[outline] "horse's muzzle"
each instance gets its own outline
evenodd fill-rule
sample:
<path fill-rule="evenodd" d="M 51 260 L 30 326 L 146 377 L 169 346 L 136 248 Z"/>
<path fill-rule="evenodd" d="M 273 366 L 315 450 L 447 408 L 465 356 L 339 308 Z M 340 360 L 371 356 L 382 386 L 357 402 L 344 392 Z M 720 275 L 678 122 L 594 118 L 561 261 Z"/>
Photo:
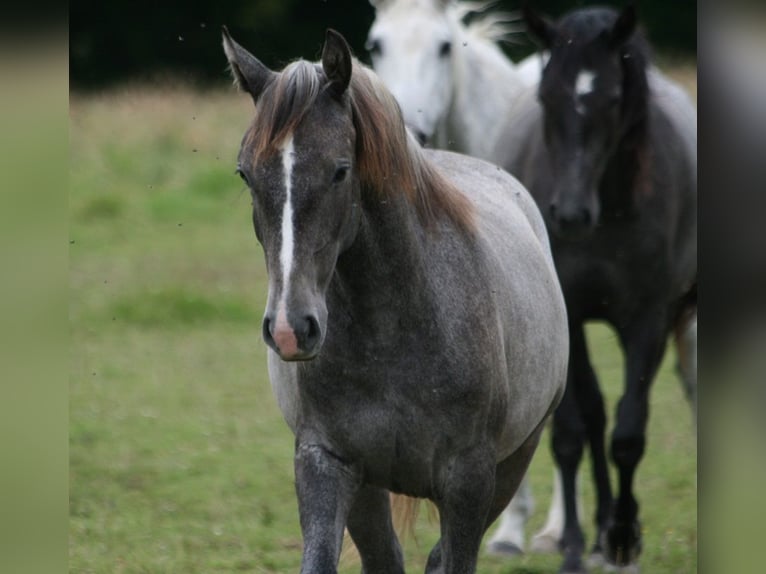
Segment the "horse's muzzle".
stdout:
<path fill-rule="evenodd" d="M 264 317 L 263 326 L 263 337 L 268 346 L 273 350 L 285 361 L 296 361 L 313 359 L 319 351 L 321 340 L 321 332 L 318 320 L 314 315 L 307 315 L 297 318 L 286 319 L 280 314 L 276 319 L 268 314 Z"/>
<path fill-rule="evenodd" d="M 570 240 L 580 240 L 585 238 L 591 234 L 595 227 L 596 219 L 592 211 L 586 206 L 572 206 L 567 209 L 555 202 L 551 202 L 548 213 L 551 229 L 555 235 L 563 239 Z"/>

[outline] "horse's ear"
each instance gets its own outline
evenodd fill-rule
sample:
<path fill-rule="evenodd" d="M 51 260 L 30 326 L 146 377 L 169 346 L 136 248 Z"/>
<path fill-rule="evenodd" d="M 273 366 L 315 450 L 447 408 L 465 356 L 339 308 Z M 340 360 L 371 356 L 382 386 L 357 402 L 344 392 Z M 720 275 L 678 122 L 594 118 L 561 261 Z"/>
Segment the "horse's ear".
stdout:
<path fill-rule="evenodd" d="M 242 90 L 250 94 L 256 103 L 264 89 L 277 75 L 246 50 L 233 40 L 225 26 L 222 28 L 223 48 L 229 63 L 235 84 Z"/>
<path fill-rule="evenodd" d="M 326 33 L 325 43 L 323 48 L 322 57 L 322 67 L 330 83 L 329 88 L 333 92 L 336 97 L 340 97 L 347 89 L 350 82 L 352 71 L 352 58 L 351 51 L 346 41 L 342 35 L 334 30 L 328 29 Z"/>
<path fill-rule="evenodd" d="M 535 40 L 542 44 L 543 48 L 550 49 L 553 44 L 556 33 L 555 25 L 547 18 L 538 13 L 531 7 L 529 2 L 525 2 L 523 6 L 523 17 L 526 24 L 528 34 Z"/>
<path fill-rule="evenodd" d="M 631 3 L 622 10 L 611 30 L 609 34 L 609 45 L 614 49 L 618 48 L 625 44 L 631 37 L 635 31 L 638 20 L 637 10 L 634 4 Z"/>

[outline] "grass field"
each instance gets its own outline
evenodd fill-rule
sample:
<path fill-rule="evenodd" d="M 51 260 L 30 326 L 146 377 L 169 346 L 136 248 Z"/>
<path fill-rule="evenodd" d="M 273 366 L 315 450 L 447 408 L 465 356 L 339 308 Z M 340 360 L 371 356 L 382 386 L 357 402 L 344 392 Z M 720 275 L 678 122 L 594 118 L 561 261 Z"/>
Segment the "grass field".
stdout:
<path fill-rule="evenodd" d="M 79 573 L 297 572 L 301 545 L 292 477 L 292 438 L 276 407 L 267 377 L 260 322 L 267 289 L 262 254 L 250 226 L 249 197 L 234 174 L 237 147 L 251 112 L 250 98 L 230 92 L 195 93 L 181 88 L 136 87 L 98 96 L 72 96 L 70 107 L 71 174 L 70 179 L 70 571 Z M 653 391 L 647 453 L 636 478 L 644 528 L 643 571 L 651 574 L 697 572 L 696 444 L 690 412 L 673 371 L 674 355 L 669 351 Z M 621 358 L 610 330 L 595 325 L 587 332 L 594 345 L 593 356 L 613 413 L 620 387 Z M 529 534 L 543 523 L 551 484 L 551 462 L 547 435 L 530 470 L 537 506 Z M 557 571 L 559 557 L 530 555 L 514 562 L 481 556 L 480 573 L 527 574 Z M 414 540 L 405 543 L 408 571 L 421 572 L 439 527 L 422 511 Z M 592 543 L 590 480 L 584 482 L 587 536 Z M 343 573 L 358 572 L 358 564 L 343 564 Z"/>

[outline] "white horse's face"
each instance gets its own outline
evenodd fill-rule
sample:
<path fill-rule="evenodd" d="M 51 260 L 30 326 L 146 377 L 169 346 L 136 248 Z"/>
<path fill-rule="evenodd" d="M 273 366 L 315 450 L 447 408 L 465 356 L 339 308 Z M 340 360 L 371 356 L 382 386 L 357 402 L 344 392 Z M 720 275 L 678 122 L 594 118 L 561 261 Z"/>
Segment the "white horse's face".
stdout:
<path fill-rule="evenodd" d="M 366 46 L 370 52 L 374 69 L 398 101 L 406 123 L 423 143 L 432 137 L 440 121 L 446 114 L 451 101 L 452 71 L 453 32 L 443 3 L 436 1 L 393 1 L 378 6 L 376 19 L 370 30 Z"/>

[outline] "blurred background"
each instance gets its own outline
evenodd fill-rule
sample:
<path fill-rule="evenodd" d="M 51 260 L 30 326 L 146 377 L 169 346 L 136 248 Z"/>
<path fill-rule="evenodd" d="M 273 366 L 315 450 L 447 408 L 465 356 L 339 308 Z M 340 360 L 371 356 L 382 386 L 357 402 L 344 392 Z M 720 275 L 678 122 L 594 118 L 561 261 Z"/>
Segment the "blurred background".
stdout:
<path fill-rule="evenodd" d="M 166 75 L 192 82 L 220 84 L 227 81 L 220 46 L 220 28 L 225 24 L 237 39 L 271 67 L 280 67 L 298 56 L 318 60 L 325 28 L 333 27 L 345 36 L 357 56 L 365 60 L 364 41 L 374 17 L 374 8 L 366 0 L 236 0 L 228 2 L 183 2 L 176 0 L 138 4 L 125 0 L 106 1 L 78 0 L 70 4 L 70 79 L 73 89 L 97 88 L 135 78 L 152 79 Z M 641 17 L 652 43 L 660 54 L 694 59 L 696 52 L 696 0 L 641 0 L 640 6 Z M 567 0 L 538 0 L 532 4 L 543 12 L 556 16 L 586 2 Z M 520 45 L 505 45 L 510 58 L 517 60 L 531 52 L 534 47 L 520 34 Z M 517 11 L 522 4 L 517 0 L 492 1 L 495 10 Z M 600 2 L 620 6 L 624 2 Z"/>

